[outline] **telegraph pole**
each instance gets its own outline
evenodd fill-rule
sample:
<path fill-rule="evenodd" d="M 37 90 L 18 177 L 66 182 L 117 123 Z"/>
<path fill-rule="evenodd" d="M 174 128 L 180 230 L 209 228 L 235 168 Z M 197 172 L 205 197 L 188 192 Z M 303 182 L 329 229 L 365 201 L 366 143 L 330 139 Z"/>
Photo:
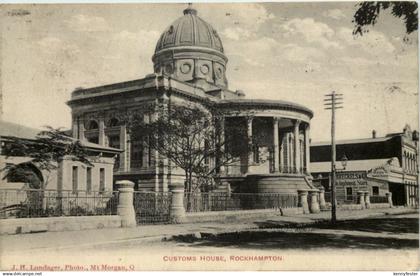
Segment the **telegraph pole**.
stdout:
<path fill-rule="evenodd" d="M 331 110 L 331 115 L 332 113 L 331 120 L 331 207 L 332 205 L 331 214 L 331 222 L 334 223 L 336 222 L 336 164 L 335 166 L 336 158 L 335 132 L 335 110 L 338 109 L 343 108 L 342 103 L 343 105 L 343 94 L 339 94 L 334 91 L 330 94 L 326 94 L 324 100 L 324 105 L 326 110 Z"/>

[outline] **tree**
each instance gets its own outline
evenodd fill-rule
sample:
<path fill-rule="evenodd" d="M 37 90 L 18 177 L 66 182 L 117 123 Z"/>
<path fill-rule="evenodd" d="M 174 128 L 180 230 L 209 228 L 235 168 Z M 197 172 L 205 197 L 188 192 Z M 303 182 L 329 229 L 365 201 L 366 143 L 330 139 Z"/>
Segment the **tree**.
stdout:
<path fill-rule="evenodd" d="M 88 165 L 92 165 L 88 158 L 88 154 L 85 148 L 81 145 L 80 141 L 64 135 L 62 129 L 57 129 L 47 126 L 46 129 L 38 133 L 34 139 L 25 139 L 18 137 L 6 137 L 2 140 L 5 142 L 2 148 L 2 153 L 7 158 L 15 156 L 21 156 L 28 157 L 29 161 L 17 164 L 8 164 L 1 170 L 5 170 L 5 178 L 20 179 L 27 179 L 28 175 L 28 171 L 24 169 L 29 165 L 33 164 L 40 170 L 50 171 L 57 168 L 59 162 L 66 156 L 70 158 L 74 161 L 79 161 Z"/>
<path fill-rule="evenodd" d="M 377 2 L 362 2 L 357 4 L 358 8 L 354 15 L 353 21 L 352 21 L 355 25 L 353 32 L 354 35 L 364 35 L 362 34 L 370 31 L 365 27 L 370 25 L 374 26 L 377 22 L 381 10 L 386 10 L 390 9 L 393 16 L 403 19 L 406 29 L 406 34 L 410 34 L 418 29 L 418 19 L 417 2 L 411 1 L 391 2 L 387 2 L 379 1 Z"/>
<path fill-rule="evenodd" d="M 128 126 L 132 139 L 139 140 L 148 140 L 148 146 L 170 161 L 170 164 L 183 170 L 185 178 L 185 190 L 187 194 L 187 210 L 190 205 L 189 195 L 197 190 L 204 191 L 210 190 L 214 184 L 213 180 L 217 178 L 219 172 L 222 167 L 236 162 L 241 154 L 247 153 L 251 146 L 245 138 L 246 134 L 244 126 L 235 125 L 223 130 L 222 125 L 223 115 L 209 105 L 206 109 L 192 104 L 175 106 L 163 104 L 149 107 L 147 113 L 156 115 L 149 122 L 145 122 L 142 116 L 135 116 L 130 118 Z"/>

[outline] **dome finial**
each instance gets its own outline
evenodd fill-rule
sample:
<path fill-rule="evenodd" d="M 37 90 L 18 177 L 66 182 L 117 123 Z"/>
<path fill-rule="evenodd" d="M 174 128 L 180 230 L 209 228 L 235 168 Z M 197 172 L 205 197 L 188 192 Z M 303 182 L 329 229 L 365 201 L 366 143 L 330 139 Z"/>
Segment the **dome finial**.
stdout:
<path fill-rule="evenodd" d="M 193 15 L 197 15 L 197 9 L 196 11 L 193 7 L 192 9 L 192 3 L 188 3 L 188 8 L 186 8 L 183 12 L 184 15 L 190 14 Z"/>

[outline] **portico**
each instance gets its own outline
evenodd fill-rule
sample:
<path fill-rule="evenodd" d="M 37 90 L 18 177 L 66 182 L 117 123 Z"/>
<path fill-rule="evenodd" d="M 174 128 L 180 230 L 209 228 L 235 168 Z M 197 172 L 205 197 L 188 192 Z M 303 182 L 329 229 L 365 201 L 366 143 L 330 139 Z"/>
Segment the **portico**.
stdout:
<path fill-rule="evenodd" d="M 283 101 L 255 100 L 239 100 L 234 101 L 225 101 L 219 105 L 226 110 L 223 128 L 228 131 L 231 126 L 243 126 L 244 137 L 249 145 L 246 155 L 242 153 L 237 156 L 237 161 L 226 166 L 224 173 L 224 180 L 235 179 L 236 185 L 239 179 L 248 182 L 253 182 L 247 184 L 260 191 L 265 185 L 266 180 L 270 177 L 270 187 L 275 181 L 279 185 L 274 189 L 278 192 L 281 187 L 281 178 L 287 178 L 289 182 L 302 182 L 301 188 L 309 188 L 304 178 L 309 176 L 309 138 L 311 111 L 299 105 Z"/>

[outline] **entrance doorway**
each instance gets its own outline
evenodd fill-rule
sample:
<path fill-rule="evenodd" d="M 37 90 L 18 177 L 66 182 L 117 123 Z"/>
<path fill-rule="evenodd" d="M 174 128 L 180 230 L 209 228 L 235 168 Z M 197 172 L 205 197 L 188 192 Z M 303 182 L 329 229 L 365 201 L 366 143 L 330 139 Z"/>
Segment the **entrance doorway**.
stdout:
<path fill-rule="evenodd" d="M 406 202 L 404 191 L 404 185 L 400 183 L 394 183 L 390 182 L 389 185 L 389 190 L 392 194 L 392 197 L 393 205 L 398 206 L 403 206 L 407 203 Z"/>

